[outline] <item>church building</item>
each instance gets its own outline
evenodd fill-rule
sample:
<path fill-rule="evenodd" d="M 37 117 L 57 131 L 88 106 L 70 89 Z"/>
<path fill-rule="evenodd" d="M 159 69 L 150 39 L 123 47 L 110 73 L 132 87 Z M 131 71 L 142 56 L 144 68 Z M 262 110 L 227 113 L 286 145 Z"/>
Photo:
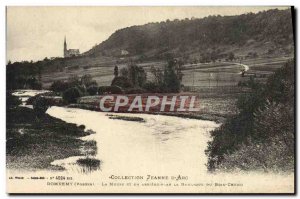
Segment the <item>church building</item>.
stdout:
<path fill-rule="evenodd" d="M 66 37 L 65 36 L 64 43 L 64 57 L 67 58 L 65 57 L 70 57 L 79 56 L 80 54 L 79 49 L 67 49 Z"/>

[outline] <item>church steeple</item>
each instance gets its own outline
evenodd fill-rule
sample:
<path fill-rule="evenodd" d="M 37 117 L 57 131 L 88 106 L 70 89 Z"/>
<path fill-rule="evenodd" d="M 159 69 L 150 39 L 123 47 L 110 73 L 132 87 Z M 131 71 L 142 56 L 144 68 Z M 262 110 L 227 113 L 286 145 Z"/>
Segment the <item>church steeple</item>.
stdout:
<path fill-rule="evenodd" d="M 70 57 L 80 56 L 80 52 L 79 49 L 68 49 L 67 46 L 66 35 L 64 38 L 64 51 L 63 53 L 65 54 L 63 54 L 65 58 Z"/>
<path fill-rule="evenodd" d="M 64 57 L 67 57 L 67 49 L 66 36 L 64 38 Z"/>

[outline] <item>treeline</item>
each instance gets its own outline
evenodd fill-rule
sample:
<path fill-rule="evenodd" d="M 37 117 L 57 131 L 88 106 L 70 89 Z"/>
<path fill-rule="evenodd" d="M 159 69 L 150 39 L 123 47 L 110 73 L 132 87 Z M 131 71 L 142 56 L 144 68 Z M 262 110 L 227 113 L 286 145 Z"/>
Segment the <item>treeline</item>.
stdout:
<path fill-rule="evenodd" d="M 140 26 L 134 26 L 118 30 L 105 41 L 91 49 L 87 54 L 94 55 L 119 55 L 121 49 L 125 49 L 132 55 L 142 55 L 146 56 L 147 52 L 155 51 L 157 58 L 163 58 L 171 53 L 180 53 L 181 55 L 190 50 L 195 49 L 206 50 L 221 46 L 232 45 L 242 46 L 248 42 L 258 41 L 262 45 L 266 42 L 271 42 L 278 46 L 284 47 L 293 44 L 293 31 L 291 9 L 283 10 L 274 9 L 262 12 L 256 14 L 250 13 L 237 16 L 211 16 L 200 19 L 187 19 L 180 20 L 176 19 L 172 21 L 169 20 L 158 23 L 151 23 Z M 268 49 L 271 51 L 275 49 Z"/>
<path fill-rule="evenodd" d="M 251 93 L 242 95 L 237 103 L 239 110 L 239 114 L 229 119 L 220 127 L 211 133 L 213 139 L 210 143 L 206 152 L 209 158 L 208 165 L 209 170 L 232 170 L 236 169 L 247 170 L 261 170 L 266 171 L 270 170 L 275 171 L 292 171 L 294 168 L 294 149 L 295 151 L 294 140 L 295 133 L 294 102 L 295 98 L 294 93 L 295 82 L 294 75 L 294 68 L 295 70 L 294 60 L 291 60 L 275 72 L 275 74 L 269 77 L 265 85 L 258 83 L 252 79 L 245 85 L 252 89 Z"/>
<path fill-rule="evenodd" d="M 179 60 L 174 59 L 170 59 L 167 65 L 165 65 L 163 69 L 156 67 L 152 66 L 150 70 L 154 80 L 147 79 L 147 75 L 143 67 L 136 65 L 132 63 L 127 65 L 127 66 L 120 69 L 120 73 L 117 66 L 115 68 L 115 77 L 113 80 L 111 85 L 121 87 L 127 93 L 176 93 L 181 90 L 181 84 L 183 73 L 182 75 L 181 69 L 183 62 Z"/>
<path fill-rule="evenodd" d="M 25 62 L 17 62 L 13 63 L 13 64 L 9 62 L 6 68 L 6 80 L 7 90 L 24 89 L 41 89 L 42 86 L 40 81 L 42 72 L 43 66 L 38 64 L 34 64 L 31 62 L 23 61 Z"/>
<path fill-rule="evenodd" d="M 131 63 L 124 67 L 119 70 L 117 66 L 115 66 L 114 74 L 115 76 L 112 81 L 111 86 L 98 86 L 97 82 L 93 79 L 91 75 L 84 75 L 80 77 L 76 75 L 70 76 L 67 80 L 63 81 L 62 80 L 54 81 L 51 85 L 49 89 L 55 93 L 49 93 L 46 95 L 62 96 L 63 100 L 62 102 L 56 102 L 59 104 L 72 103 L 76 103 L 79 97 L 88 96 L 108 94 L 126 94 L 149 93 L 178 93 L 181 89 L 181 82 L 182 76 L 181 70 L 182 62 L 175 59 L 169 61 L 167 65 L 166 64 L 163 71 L 159 68 L 152 67 L 151 72 L 154 77 L 152 81 L 147 80 L 147 74 L 143 68 L 133 63 Z M 34 101 L 32 98 L 28 101 Z"/>

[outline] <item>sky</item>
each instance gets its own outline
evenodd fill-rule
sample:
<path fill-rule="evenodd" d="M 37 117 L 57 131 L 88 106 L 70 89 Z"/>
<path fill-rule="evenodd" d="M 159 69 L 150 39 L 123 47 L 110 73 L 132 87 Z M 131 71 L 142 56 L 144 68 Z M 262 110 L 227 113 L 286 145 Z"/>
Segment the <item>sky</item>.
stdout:
<path fill-rule="evenodd" d="M 196 7 L 104 7 L 50 7 L 7 7 L 6 47 L 7 51 L 7 59 L 13 62 L 18 61 L 31 60 L 35 61 L 43 59 L 46 57 L 63 57 L 63 47 L 64 35 L 67 39 L 68 48 L 78 48 L 81 53 L 90 49 L 96 44 L 98 44 L 107 39 L 113 33 L 119 29 L 135 25 L 142 25 L 151 22 L 158 22 L 168 20 L 190 18 L 201 18 L 211 15 L 219 15 L 223 16 L 230 15 L 238 15 L 251 12 L 256 13 L 260 11 L 277 8 L 282 9 L 286 9 L 286 7 Z"/>

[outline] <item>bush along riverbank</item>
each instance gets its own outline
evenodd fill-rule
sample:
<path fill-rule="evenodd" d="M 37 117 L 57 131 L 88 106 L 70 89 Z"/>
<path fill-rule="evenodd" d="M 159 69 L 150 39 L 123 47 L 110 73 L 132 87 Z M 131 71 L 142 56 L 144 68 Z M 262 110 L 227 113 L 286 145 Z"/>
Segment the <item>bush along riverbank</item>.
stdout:
<path fill-rule="evenodd" d="M 87 146 L 86 142 L 77 138 L 84 136 L 86 136 L 92 133 L 91 131 L 84 131 L 85 127 L 82 125 L 78 127 L 74 124 L 70 124 L 56 118 L 52 117 L 47 114 L 43 113 L 24 107 L 19 107 L 16 99 L 14 104 L 11 103 L 7 105 L 7 128 L 6 135 L 7 139 L 6 150 L 7 160 L 6 167 L 12 169 L 19 169 L 34 170 L 43 169 L 60 170 L 64 168 L 51 165 L 54 160 L 61 159 L 73 156 L 86 155 L 92 155 L 96 153 L 97 148 L 95 143 L 85 151 L 81 150 Z M 86 154 L 87 150 L 90 154 Z"/>
<path fill-rule="evenodd" d="M 292 172 L 294 169 L 294 137 L 295 133 L 294 102 L 294 88 L 295 84 L 294 75 L 294 60 L 291 60 L 278 70 L 270 77 L 265 85 L 259 84 L 253 78 L 246 84 L 252 89 L 251 93 L 241 96 L 237 103 L 239 110 L 239 114 L 229 119 L 222 125 L 211 133 L 212 139 L 205 153 L 209 156 L 208 164 L 208 169 L 211 171 L 220 170 L 224 171 L 239 170 L 250 170 L 273 171 L 279 172 L 284 171 Z"/>

